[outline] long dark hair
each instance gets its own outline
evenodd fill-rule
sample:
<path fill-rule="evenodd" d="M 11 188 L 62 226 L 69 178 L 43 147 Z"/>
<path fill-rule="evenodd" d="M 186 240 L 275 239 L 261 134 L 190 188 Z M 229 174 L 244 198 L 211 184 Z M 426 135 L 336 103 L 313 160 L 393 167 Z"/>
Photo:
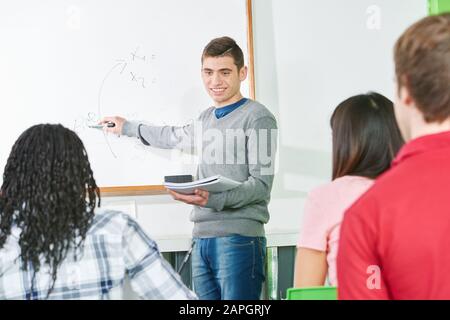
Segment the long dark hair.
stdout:
<path fill-rule="evenodd" d="M 331 124 L 333 139 L 333 180 L 346 175 L 361 176 L 373 179 L 377 177 L 389 168 L 393 159 L 404 142 L 395 119 L 393 104 L 389 99 L 378 93 L 370 92 L 367 94 L 354 96 L 341 103 L 335 110 L 331 118 Z"/>
<path fill-rule="evenodd" d="M 51 269 L 52 282 L 49 288 L 47 298 L 53 289 L 56 280 L 58 267 L 66 257 L 70 248 L 80 248 L 83 244 L 87 232 L 92 223 L 96 204 L 100 205 L 100 195 L 90 165 L 87 154 L 82 142 L 74 132 L 60 125 L 42 124 L 31 127 L 20 136 L 13 146 L 5 168 L 0 198 L 0 249 L 4 247 L 6 241 L 11 232 L 12 227 L 17 226 L 21 231 L 19 241 L 21 251 L 20 256 L 23 271 L 32 268 L 33 273 L 32 290 L 34 285 L 34 279 L 42 264 L 47 264 Z"/>

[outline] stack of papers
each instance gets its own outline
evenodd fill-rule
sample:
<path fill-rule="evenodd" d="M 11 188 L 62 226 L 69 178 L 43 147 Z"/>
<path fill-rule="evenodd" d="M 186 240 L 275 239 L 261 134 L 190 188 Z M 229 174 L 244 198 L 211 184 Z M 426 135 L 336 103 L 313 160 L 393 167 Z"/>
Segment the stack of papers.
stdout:
<path fill-rule="evenodd" d="M 225 177 L 218 175 L 194 181 L 185 183 L 175 183 L 165 182 L 164 185 L 167 188 L 176 192 L 184 194 L 194 194 L 195 189 L 199 189 L 208 191 L 212 193 L 217 193 L 227 191 L 232 189 L 240 185 L 241 183 Z"/>

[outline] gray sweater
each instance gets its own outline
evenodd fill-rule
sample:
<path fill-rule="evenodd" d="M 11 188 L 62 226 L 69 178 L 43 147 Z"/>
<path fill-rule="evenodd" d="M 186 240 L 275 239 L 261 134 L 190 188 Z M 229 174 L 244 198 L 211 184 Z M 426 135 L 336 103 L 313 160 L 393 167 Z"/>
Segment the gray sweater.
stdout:
<path fill-rule="evenodd" d="M 182 127 L 165 126 L 161 127 L 148 125 L 138 122 L 125 122 L 122 134 L 127 136 L 139 138 L 146 145 L 167 149 L 176 148 L 200 154 L 197 175 L 199 179 L 215 175 L 220 175 L 243 183 L 240 186 L 227 192 L 217 193 L 210 193 L 208 202 L 205 207 L 195 206 L 191 214 L 191 219 L 194 223 L 193 236 L 203 238 L 220 237 L 235 234 L 247 236 L 264 236 L 264 225 L 269 219 L 268 205 L 273 182 L 277 136 L 277 124 L 275 118 L 268 109 L 256 101 L 248 100 L 246 103 L 221 119 L 217 119 L 214 112 L 215 108 L 211 107 L 201 113 L 197 121 Z"/>

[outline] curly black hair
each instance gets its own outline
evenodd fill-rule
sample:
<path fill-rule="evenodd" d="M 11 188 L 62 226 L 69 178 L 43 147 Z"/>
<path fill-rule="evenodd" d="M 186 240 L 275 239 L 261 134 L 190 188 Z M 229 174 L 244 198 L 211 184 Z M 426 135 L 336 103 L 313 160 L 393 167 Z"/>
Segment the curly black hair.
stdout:
<path fill-rule="evenodd" d="M 21 231 L 19 241 L 21 251 L 20 256 L 23 271 L 31 269 L 33 273 L 32 290 L 34 285 L 34 279 L 43 264 L 47 264 L 51 270 L 52 282 L 48 289 L 47 299 L 53 289 L 57 276 L 58 268 L 67 255 L 70 248 L 77 249 L 82 247 L 87 233 L 92 223 L 96 205 L 100 206 L 100 193 L 93 176 L 87 153 L 80 138 L 72 131 L 58 124 L 40 124 L 27 129 L 18 139 L 15 143 L 8 159 L 3 176 L 3 183 L 0 190 L 0 249 L 3 248 L 14 226 L 18 227 Z"/>

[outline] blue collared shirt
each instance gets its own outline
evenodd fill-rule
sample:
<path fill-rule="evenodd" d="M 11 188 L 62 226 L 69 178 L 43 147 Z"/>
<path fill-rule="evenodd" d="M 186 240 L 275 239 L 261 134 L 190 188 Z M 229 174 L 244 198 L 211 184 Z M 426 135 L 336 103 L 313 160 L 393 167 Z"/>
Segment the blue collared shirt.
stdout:
<path fill-rule="evenodd" d="M 230 105 L 224 107 L 218 108 L 215 109 L 215 115 L 217 119 L 223 118 L 224 117 L 232 112 L 247 102 L 248 100 L 247 98 L 243 98 L 240 100 Z"/>

